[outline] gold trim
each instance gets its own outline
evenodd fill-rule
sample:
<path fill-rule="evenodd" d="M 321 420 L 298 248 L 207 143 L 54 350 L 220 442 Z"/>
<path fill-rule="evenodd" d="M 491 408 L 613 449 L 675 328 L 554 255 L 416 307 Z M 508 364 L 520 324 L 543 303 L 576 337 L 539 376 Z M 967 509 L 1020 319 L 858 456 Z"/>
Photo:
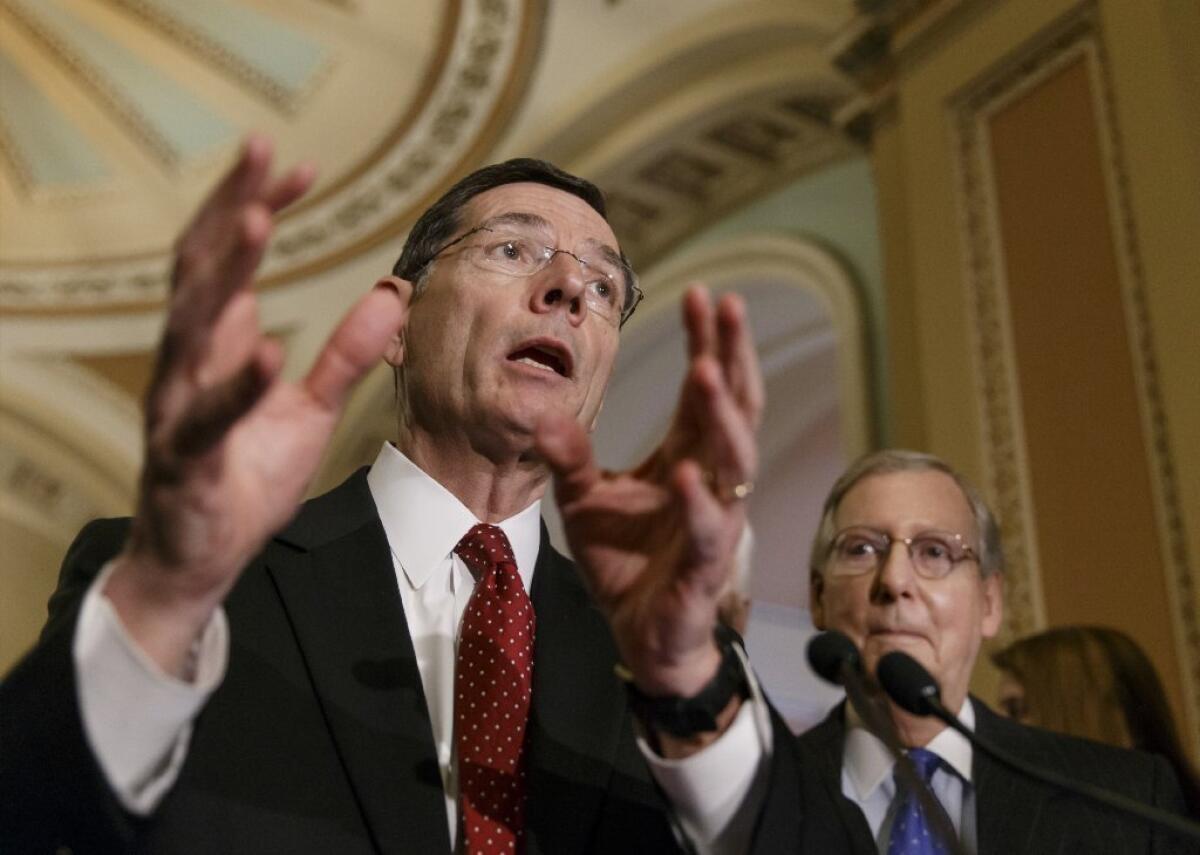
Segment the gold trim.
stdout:
<path fill-rule="evenodd" d="M 111 83 L 101 67 L 95 65 L 74 51 L 60 36 L 53 26 L 25 8 L 21 1 L 0 0 L 0 8 L 30 37 L 42 46 L 50 57 L 78 82 L 79 86 L 94 93 L 99 103 L 111 113 L 115 122 L 128 130 L 133 138 L 140 141 L 153 158 L 170 171 L 180 166 L 179 154 L 169 141 L 156 132 L 140 111 L 122 95 L 119 89 Z"/>
<path fill-rule="evenodd" d="M 443 194 L 453 183 L 479 165 L 480 161 L 515 117 L 515 108 L 532 75 L 534 60 L 541 45 L 542 23 L 545 17 L 545 0 L 524 0 L 524 22 L 507 79 L 500 89 L 490 113 L 469 148 L 462 154 L 456 166 L 446 171 L 441 180 L 409 205 L 407 209 L 364 238 L 317 262 L 290 270 L 284 275 L 263 277 L 259 282 L 260 288 L 272 287 L 328 269 L 407 230 L 420 214 Z M 420 166 L 419 158 L 412 158 L 407 166 L 412 170 Z M 397 179 L 401 173 L 394 171 L 387 176 L 389 180 Z"/>
<path fill-rule="evenodd" d="M 0 115 L 0 163 L 6 163 L 13 178 L 16 190 L 27 198 L 31 195 L 31 191 L 34 186 L 29 165 L 13 141 L 4 121 L 4 117 Z"/>
<path fill-rule="evenodd" d="M 956 97 L 951 104 L 956 137 L 964 245 L 968 262 L 965 280 L 969 293 L 989 489 L 1004 525 L 1004 545 L 1009 558 L 1009 636 L 1032 632 L 1046 625 L 1036 562 L 1036 530 L 1022 432 L 1012 341 L 1009 335 L 1002 262 L 985 125 L 991 116 L 1069 64 L 1083 59 L 1091 77 L 1117 256 L 1131 343 L 1131 360 L 1145 433 L 1159 535 L 1167 567 L 1172 626 L 1182 672 L 1184 702 L 1192 733 L 1200 733 L 1200 617 L 1196 609 L 1196 583 L 1187 548 L 1164 409 L 1161 398 L 1136 227 L 1115 113 L 1111 76 L 1097 7 L 1091 1 L 1081 5 Z"/>
<path fill-rule="evenodd" d="M 379 162 L 411 129 L 416 120 L 426 108 L 436 88 L 437 82 L 445 73 L 461 17 L 462 0 L 447 0 L 447 13 L 443 16 L 435 50 L 416 90 L 418 94 L 405 112 L 383 139 L 360 160 L 328 184 L 305 197 L 280 214 L 276 222 L 282 223 L 315 206 L 351 185 Z M 170 246 L 159 249 L 114 256 L 85 256 L 68 260 L 52 259 L 15 260 L 4 263 L 0 276 L 6 270 L 24 270 L 65 269 L 83 266 L 133 264 L 148 262 L 166 262 Z M 161 300 L 142 304 L 122 304 L 117 308 L 134 310 L 157 307 Z M 66 312 L 103 311 L 102 307 L 63 308 Z M 539 4 L 545 0 L 526 0 L 527 5 Z M 46 311 L 33 306 L 30 312 L 41 313 Z M 0 8 L 7 7 L 9 0 L 0 0 Z M 0 316 L 9 310 L 0 304 Z M 23 313 L 21 307 L 14 307 L 14 313 Z"/>
<path fill-rule="evenodd" d="M 389 133 L 361 160 L 332 183 L 313 194 L 305 197 L 285 212 L 282 221 L 317 205 L 355 182 L 382 160 L 393 147 L 410 132 L 417 119 L 427 107 L 436 89 L 437 82 L 443 75 L 449 62 L 462 16 L 462 5 L 465 0 L 449 0 L 437 42 L 437 47 L 417 89 L 419 95 Z"/>
<path fill-rule="evenodd" d="M 1200 747 L 1200 613 L 1196 610 L 1198 582 L 1190 560 L 1165 411 L 1160 391 L 1156 358 L 1135 218 L 1131 201 L 1130 181 L 1124 160 L 1122 139 L 1117 122 L 1112 74 L 1097 15 L 1094 42 L 1087 58 L 1094 75 L 1097 113 L 1101 131 L 1100 140 L 1105 161 L 1118 261 L 1132 348 L 1131 361 L 1141 404 L 1140 411 L 1151 463 L 1151 478 L 1157 522 L 1168 574 L 1167 594 L 1171 604 L 1172 627 L 1182 670 L 1184 702 L 1192 726 L 1184 729 L 1193 734 L 1193 752 Z"/>
<path fill-rule="evenodd" d="M 300 91 L 293 92 L 275 82 L 248 63 L 225 49 L 216 41 L 173 15 L 167 10 L 154 6 L 146 0 L 108 0 L 112 4 L 145 22 L 151 27 L 172 38 L 179 44 L 206 60 L 283 113 L 293 115 L 299 105 L 316 87 L 322 78 L 329 74 L 333 61 L 329 55 L 323 58 L 317 70 Z"/>
<path fill-rule="evenodd" d="M 422 85 L 423 98 L 416 100 L 386 140 L 337 182 L 289 212 L 283 222 L 292 222 L 292 233 L 282 226 L 265 263 L 310 250 L 315 241 L 335 240 L 334 233 L 348 231 L 384 206 L 384 196 L 403 191 L 437 164 L 438 152 L 447 148 L 473 111 L 468 95 L 480 89 L 480 74 L 486 75 L 498 44 L 495 36 L 473 31 L 468 39 L 459 30 L 461 0 L 453 5 L 453 14 L 447 16 L 438 53 Z M 541 39 L 546 0 L 519 0 L 511 5 L 495 0 L 474 0 L 483 26 L 504 26 L 509 15 L 520 15 L 518 30 L 506 74 L 465 150 L 445 166 L 442 178 L 392 216 L 328 254 L 260 277 L 259 288 L 273 288 L 327 270 L 403 232 L 423 209 L 483 157 L 510 122 L 519 96 L 528 84 Z M 168 260 L 162 251 L 94 261 L 95 266 L 128 266 L 116 275 L 86 269 L 88 261 L 59 262 L 46 267 L 79 271 L 79 275 L 46 285 L 37 282 L 39 269 L 22 284 L 13 274 L 14 270 L 36 268 L 36 264 L 7 264 L 0 271 L 0 287 L 14 291 L 23 285 L 36 300 L 39 293 L 50 305 L 0 305 L 0 316 L 54 316 L 101 315 L 160 309 L 168 284 Z M 425 115 L 448 71 L 455 72 L 435 115 L 429 116 L 430 132 L 401 161 L 366 187 L 365 179 Z M 68 300 L 65 305 L 45 296 L 50 287 L 66 293 L 101 295 L 116 288 L 155 295 L 140 299 L 100 298 Z M 318 214 L 318 204 L 358 181 L 364 185 L 354 197 L 341 200 L 308 226 L 296 221 Z M 464 36 L 466 60 L 448 68 L 457 36 Z"/>
<path fill-rule="evenodd" d="M 0 432 L 12 425 L 57 446 L 61 456 L 75 465 L 84 465 L 112 496 L 120 496 L 126 504 L 123 514 L 132 511 L 137 494 L 137 476 L 139 467 L 136 461 L 132 461 L 132 468 L 123 465 L 126 456 L 116 450 L 112 442 L 108 438 L 85 437 L 68 425 L 66 431 L 58 416 L 47 416 L 42 402 L 37 403 L 38 411 L 26 405 L 29 396 L 22 390 L 0 386 Z M 79 481 L 75 479 L 64 481 L 68 493 L 79 494 Z M 6 442 L 5 447 L 22 456 L 29 456 Z M 69 537 L 79 526 L 75 522 L 66 532 Z M 105 513 L 114 513 L 112 507 L 101 510 Z"/>

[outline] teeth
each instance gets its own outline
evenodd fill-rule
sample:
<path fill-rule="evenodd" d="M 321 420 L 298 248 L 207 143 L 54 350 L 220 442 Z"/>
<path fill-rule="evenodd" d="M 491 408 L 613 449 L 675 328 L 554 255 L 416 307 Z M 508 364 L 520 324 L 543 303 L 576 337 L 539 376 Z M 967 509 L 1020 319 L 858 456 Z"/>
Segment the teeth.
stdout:
<path fill-rule="evenodd" d="M 554 368 L 546 364 L 537 361 L 529 357 L 521 357 L 516 361 L 536 367 L 552 373 L 557 373 Z"/>

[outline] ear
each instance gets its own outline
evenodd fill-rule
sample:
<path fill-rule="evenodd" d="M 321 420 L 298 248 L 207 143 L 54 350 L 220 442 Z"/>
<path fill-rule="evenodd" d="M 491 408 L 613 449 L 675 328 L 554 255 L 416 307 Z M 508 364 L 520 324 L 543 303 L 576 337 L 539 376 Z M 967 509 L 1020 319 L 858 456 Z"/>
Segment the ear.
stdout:
<path fill-rule="evenodd" d="M 1002 573 L 995 573 L 982 579 L 981 583 L 983 588 L 983 602 L 981 626 L 981 633 L 984 638 L 992 638 L 997 634 L 1001 626 L 1003 618 L 1004 585 Z"/>
<path fill-rule="evenodd" d="M 827 628 L 825 623 L 823 602 L 824 584 L 823 576 L 818 571 L 812 571 L 810 575 L 810 591 L 809 598 L 811 615 L 815 627 L 823 631 Z"/>
<path fill-rule="evenodd" d="M 398 367 L 403 363 L 405 351 L 404 325 L 395 332 L 384 353 L 385 360 L 394 367 Z M 399 293 L 411 305 L 413 293 L 413 286 L 408 281 L 389 275 L 378 280 L 375 284 L 374 288 L 389 288 Z M 404 321 L 407 323 L 407 313 Z"/>

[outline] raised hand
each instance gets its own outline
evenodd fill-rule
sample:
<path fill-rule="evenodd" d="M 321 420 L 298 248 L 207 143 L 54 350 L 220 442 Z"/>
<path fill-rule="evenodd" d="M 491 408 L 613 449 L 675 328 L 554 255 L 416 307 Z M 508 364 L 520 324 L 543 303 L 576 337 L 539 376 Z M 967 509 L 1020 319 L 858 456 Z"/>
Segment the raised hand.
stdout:
<path fill-rule="evenodd" d="M 597 468 L 586 433 L 571 419 L 548 420 L 539 426 L 536 445 L 555 473 L 555 491 L 570 545 L 596 600 L 609 619 L 621 656 L 641 689 L 648 694 L 691 696 L 714 676 L 720 659 L 712 637 L 718 601 L 732 568 L 736 544 L 745 522 L 744 501 L 758 469 L 756 434 L 764 403 L 763 385 L 742 302 L 730 294 L 713 307 L 706 292 L 693 287 L 684 299 L 684 319 L 689 341 L 689 366 L 673 423 L 659 448 L 637 468 L 626 472 L 606 472 Z"/>
<path fill-rule="evenodd" d="M 259 328 L 253 279 L 273 229 L 273 216 L 307 192 L 314 170 L 303 165 L 272 181 L 270 142 L 256 137 L 248 139 L 237 163 L 206 200 L 177 243 L 165 329 L 145 404 L 146 451 L 132 533 L 105 590 L 130 634 L 166 672 L 181 674 L 190 646 L 247 563 L 295 511 L 329 441 L 351 387 L 375 364 L 404 322 L 410 290 L 399 280 L 385 280 L 354 306 L 328 340 L 305 379 L 297 385 L 281 381 L 282 349 Z"/>

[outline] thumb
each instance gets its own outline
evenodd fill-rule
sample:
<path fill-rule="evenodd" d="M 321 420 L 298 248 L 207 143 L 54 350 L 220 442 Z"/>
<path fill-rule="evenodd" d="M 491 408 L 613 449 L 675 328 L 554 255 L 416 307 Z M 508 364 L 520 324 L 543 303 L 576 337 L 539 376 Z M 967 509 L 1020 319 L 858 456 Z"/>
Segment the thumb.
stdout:
<path fill-rule="evenodd" d="M 389 280 L 380 282 L 351 308 L 325 344 L 305 380 L 305 386 L 311 395 L 331 411 L 340 408 L 353 385 L 380 360 L 396 334 L 405 323 L 412 286 L 402 280 Z"/>
<path fill-rule="evenodd" d="M 535 433 L 535 446 L 538 452 L 551 468 L 555 478 L 555 494 L 560 506 L 568 505 L 585 494 L 600 477 L 600 471 L 595 463 L 590 442 L 585 431 L 573 418 L 555 414 L 545 416 L 539 421 Z"/>

